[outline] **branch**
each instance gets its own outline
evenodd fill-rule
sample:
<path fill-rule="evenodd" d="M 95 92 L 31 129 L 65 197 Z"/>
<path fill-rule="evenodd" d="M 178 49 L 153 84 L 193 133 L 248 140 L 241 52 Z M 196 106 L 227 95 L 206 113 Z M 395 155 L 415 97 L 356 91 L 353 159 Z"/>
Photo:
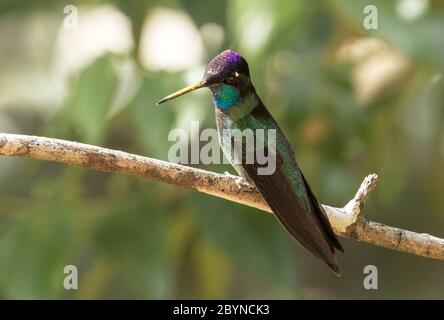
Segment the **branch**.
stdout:
<path fill-rule="evenodd" d="M 215 173 L 141 156 L 95 146 L 62 140 L 33 136 L 6 134 L 0 133 L 0 155 L 26 157 L 50 161 L 97 170 L 141 177 L 151 180 L 164 182 L 186 188 L 195 190 L 266 211 L 271 212 L 255 188 L 244 181 L 238 182 L 236 176 Z M 444 240 L 424 233 L 418 233 L 388 226 L 380 223 L 369 221 L 363 217 L 363 207 L 368 198 L 369 194 L 376 186 L 378 179 L 377 174 L 371 174 L 365 178 L 354 198 L 344 208 L 336 208 L 324 205 L 325 210 L 335 232 L 344 237 L 350 238 L 391 249 L 426 257 L 444 260 Z"/>

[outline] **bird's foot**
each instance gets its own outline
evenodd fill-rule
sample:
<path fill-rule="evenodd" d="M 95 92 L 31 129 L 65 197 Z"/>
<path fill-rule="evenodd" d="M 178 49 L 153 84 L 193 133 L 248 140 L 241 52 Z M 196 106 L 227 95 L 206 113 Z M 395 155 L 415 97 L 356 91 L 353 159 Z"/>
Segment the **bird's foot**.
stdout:
<path fill-rule="evenodd" d="M 233 175 L 231 174 L 227 171 L 226 172 L 225 170 L 224 175 L 228 177 L 233 178 L 235 179 L 235 183 L 237 187 L 236 193 L 239 194 L 242 188 L 241 183 L 244 182 L 244 179 L 240 176 Z"/>

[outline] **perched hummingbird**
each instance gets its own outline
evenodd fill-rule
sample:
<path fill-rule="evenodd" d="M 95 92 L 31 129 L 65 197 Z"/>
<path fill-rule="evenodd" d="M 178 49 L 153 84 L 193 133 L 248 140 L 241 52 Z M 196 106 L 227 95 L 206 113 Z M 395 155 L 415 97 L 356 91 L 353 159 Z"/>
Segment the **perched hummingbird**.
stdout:
<path fill-rule="evenodd" d="M 303 175 L 296 161 L 292 148 L 284 134 L 257 94 L 250 78 L 249 68 L 246 60 L 234 51 L 226 50 L 215 57 L 208 65 L 201 81 L 178 91 L 160 100 L 158 104 L 162 103 L 205 86 L 211 90 L 215 111 L 220 145 L 225 155 L 233 165 L 240 175 L 255 186 L 276 217 L 287 231 L 310 252 L 323 261 L 339 276 L 339 270 L 335 254 L 335 249 L 343 250 L 333 231 L 326 215 Z M 273 173 L 265 175 L 257 174 L 260 166 L 257 162 L 250 163 L 245 160 L 245 155 L 237 155 L 241 161 L 233 162 L 233 156 L 237 152 L 246 150 L 245 146 L 233 153 L 233 142 L 228 133 L 232 130 L 244 130 L 247 129 L 275 129 L 276 135 L 276 145 L 275 149 L 276 167 Z"/>

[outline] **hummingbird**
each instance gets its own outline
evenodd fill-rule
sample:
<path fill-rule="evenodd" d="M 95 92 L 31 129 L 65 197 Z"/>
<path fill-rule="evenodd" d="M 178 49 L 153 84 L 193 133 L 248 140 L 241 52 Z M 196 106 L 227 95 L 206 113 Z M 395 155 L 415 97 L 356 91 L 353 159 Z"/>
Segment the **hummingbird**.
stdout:
<path fill-rule="evenodd" d="M 186 87 L 167 96 L 156 104 L 160 104 L 185 94 L 201 88 L 209 88 L 211 92 L 215 111 L 216 123 L 220 145 L 225 155 L 239 174 L 248 182 L 254 185 L 277 219 L 291 236 L 316 257 L 324 261 L 336 275 L 340 275 L 334 249 L 344 252 L 343 248 L 334 233 L 325 212 L 312 191 L 296 161 L 294 151 L 280 127 L 259 97 L 251 81 L 248 63 L 239 53 L 228 49 L 218 55 L 208 64 L 201 81 Z M 246 155 L 237 153 L 246 151 L 246 142 L 241 141 L 241 148 L 233 148 L 233 136 L 228 133 L 234 130 L 245 130 L 248 129 L 258 129 L 267 130 L 274 129 L 276 134 L 276 143 L 275 150 L 263 150 L 270 153 L 275 157 L 276 165 L 275 170 L 269 174 L 257 174 L 261 165 L 256 161 L 246 161 Z M 241 161 L 233 161 L 235 156 Z"/>

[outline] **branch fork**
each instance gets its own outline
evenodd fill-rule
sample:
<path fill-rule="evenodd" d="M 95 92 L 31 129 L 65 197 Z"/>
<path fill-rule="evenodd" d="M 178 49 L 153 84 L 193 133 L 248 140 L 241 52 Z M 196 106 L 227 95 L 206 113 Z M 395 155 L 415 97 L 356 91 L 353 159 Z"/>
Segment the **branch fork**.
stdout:
<path fill-rule="evenodd" d="M 327 206 L 324 206 L 326 210 L 329 215 L 329 219 L 334 221 L 332 223 L 335 227 L 335 232 L 341 235 L 345 236 L 350 234 L 354 228 L 357 223 L 359 218 L 363 218 L 363 212 L 364 206 L 369 197 L 370 192 L 372 192 L 376 188 L 379 177 L 375 174 L 369 174 L 364 180 L 358 190 L 353 199 L 348 202 L 344 207 L 339 209 Z"/>

